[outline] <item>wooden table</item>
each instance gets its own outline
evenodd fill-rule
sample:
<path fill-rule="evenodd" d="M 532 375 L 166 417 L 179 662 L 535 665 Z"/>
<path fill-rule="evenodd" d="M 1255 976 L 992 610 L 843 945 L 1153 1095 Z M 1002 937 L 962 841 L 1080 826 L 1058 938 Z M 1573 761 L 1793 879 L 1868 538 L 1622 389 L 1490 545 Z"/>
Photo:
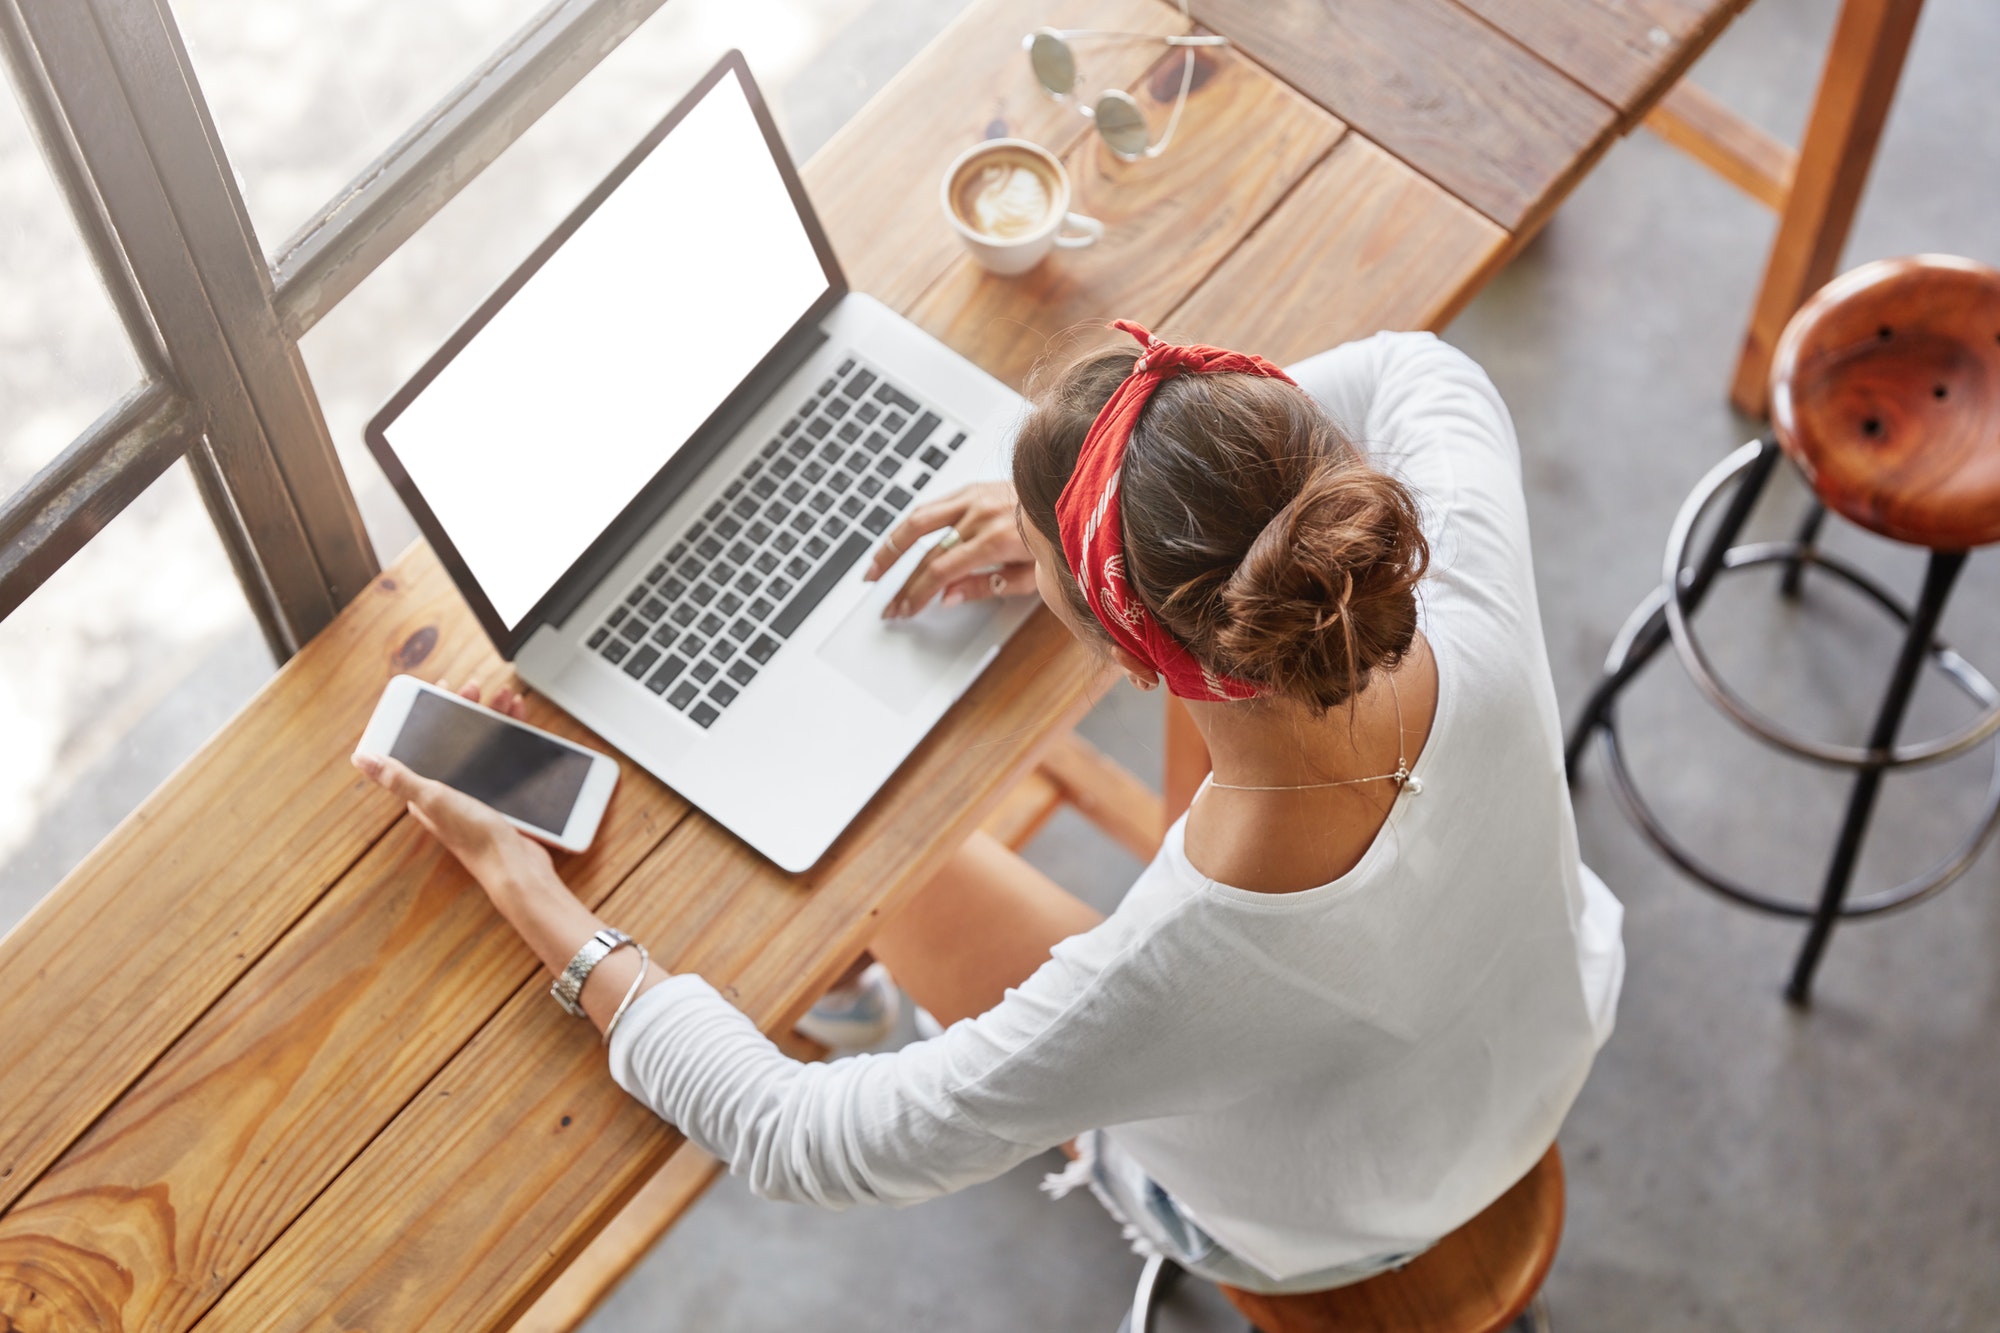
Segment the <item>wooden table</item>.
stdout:
<path fill-rule="evenodd" d="M 706 1180 L 711 1169 L 610 1081 L 594 1034 L 551 1004 L 536 964 L 464 874 L 345 761 L 387 675 L 494 679 L 504 671 L 434 558 L 421 546 L 407 553 L 0 944 L 0 1327 L 28 1330 L 445 1330 L 566 1325 Z M 1013 383 L 1069 324 L 1119 315 L 1287 360 L 1376 329 L 1441 327 L 1518 248 L 1605 149 L 1638 121 L 1731 15 L 1741 0 L 1195 0 L 1200 21 L 1234 37 L 1238 51 L 1206 55 L 1178 140 L 1161 160 L 1124 165 L 1102 150 L 1083 119 L 1034 89 L 1017 43 L 1035 25 L 1172 32 L 1180 17 L 1161 0 L 980 0 L 807 165 L 806 180 L 853 281 Z M 1030 622 L 813 873 L 784 875 L 630 764 L 594 850 L 563 867 L 575 891 L 675 968 L 701 971 L 771 1033 L 781 1033 L 982 819 L 1033 823 L 1033 807 L 1095 761 L 1063 740 L 1101 683 L 1097 669 L 1045 613 Z M 1012 281 L 974 269 L 936 215 L 936 178 L 965 143 L 1004 131 L 1050 144 L 1074 169 L 1081 209 L 1108 223 L 1105 241 Z M 1136 42 L 1092 48 L 1091 74 L 1134 90 L 1160 123 L 1182 59 Z M 550 1286 L 642 1188 L 617 1245 L 600 1244 L 569 1286 Z M 543 703 L 532 720 L 602 746 Z"/>

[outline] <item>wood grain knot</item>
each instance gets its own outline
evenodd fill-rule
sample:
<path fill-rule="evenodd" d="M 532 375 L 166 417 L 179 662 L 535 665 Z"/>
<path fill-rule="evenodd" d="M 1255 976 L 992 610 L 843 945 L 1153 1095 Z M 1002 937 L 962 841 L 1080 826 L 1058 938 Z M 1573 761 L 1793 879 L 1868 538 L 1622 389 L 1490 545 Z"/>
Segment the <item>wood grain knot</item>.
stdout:
<path fill-rule="evenodd" d="M 394 658 L 395 666 L 404 671 L 411 671 L 423 663 L 434 652 L 440 634 L 435 626 L 426 626 L 410 634 L 397 651 Z"/>
<path fill-rule="evenodd" d="M 399 586 L 393 577 L 383 576 L 378 579 L 377 585 L 380 590 L 387 592 L 393 592 L 397 590 Z"/>

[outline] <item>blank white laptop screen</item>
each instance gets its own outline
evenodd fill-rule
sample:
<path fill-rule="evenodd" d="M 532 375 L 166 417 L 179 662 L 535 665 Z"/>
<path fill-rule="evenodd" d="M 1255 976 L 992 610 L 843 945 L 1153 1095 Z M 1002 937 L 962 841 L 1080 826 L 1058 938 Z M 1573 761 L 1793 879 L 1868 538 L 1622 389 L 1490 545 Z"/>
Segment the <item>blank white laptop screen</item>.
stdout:
<path fill-rule="evenodd" d="M 689 112 L 387 428 L 386 438 L 501 618 L 512 630 L 826 290 L 830 283 L 733 70 Z"/>

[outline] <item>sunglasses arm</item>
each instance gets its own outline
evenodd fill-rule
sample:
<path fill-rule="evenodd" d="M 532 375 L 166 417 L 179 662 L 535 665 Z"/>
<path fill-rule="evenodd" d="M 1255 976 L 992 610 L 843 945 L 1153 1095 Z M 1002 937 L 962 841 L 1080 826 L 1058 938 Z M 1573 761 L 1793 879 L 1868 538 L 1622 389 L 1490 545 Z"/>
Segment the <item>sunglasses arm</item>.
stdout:
<path fill-rule="evenodd" d="M 1194 51 L 1190 48 L 1186 53 L 1182 83 L 1166 128 L 1157 142 L 1148 146 L 1143 155 L 1147 159 L 1157 158 L 1165 152 L 1174 135 L 1188 100 L 1191 88 L 1196 60 Z"/>
<path fill-rule="evenodd" d="M 1041 29 L 1063 40 L 1091 37 L 1112 37 L 1161 42 L 1173 47 L 1225 47 L 1231 44 L 1227 37 L 1218 35 L 1161 36 L 1153 34 L 1108 30 L 1065 30 Z M 1031 33 L 1023 38 L 1023 48 L 1031 44 L 1036 34 Z"/>

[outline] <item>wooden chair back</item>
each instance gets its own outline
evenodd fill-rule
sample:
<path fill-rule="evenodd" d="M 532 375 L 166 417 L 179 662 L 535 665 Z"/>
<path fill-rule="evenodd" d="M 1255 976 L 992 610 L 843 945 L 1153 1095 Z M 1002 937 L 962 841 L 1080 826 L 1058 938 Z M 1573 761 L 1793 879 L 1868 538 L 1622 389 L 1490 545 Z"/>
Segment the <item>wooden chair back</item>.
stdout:
<path fill-rule="evenodd" d="M 1500 1333 L 1526 1310 L 1545 1280 L 1558 1246 L 1564 1218 L 1564 1180 L 1559 1151 L 1553 1145 L 1532 1170 L 1490 1206 L 1405 1267 L 1352 1285 L 1323 1292 L 1271 1296 L 1223 1286 L 1225 1297 L 1263 1333 Z"/>

